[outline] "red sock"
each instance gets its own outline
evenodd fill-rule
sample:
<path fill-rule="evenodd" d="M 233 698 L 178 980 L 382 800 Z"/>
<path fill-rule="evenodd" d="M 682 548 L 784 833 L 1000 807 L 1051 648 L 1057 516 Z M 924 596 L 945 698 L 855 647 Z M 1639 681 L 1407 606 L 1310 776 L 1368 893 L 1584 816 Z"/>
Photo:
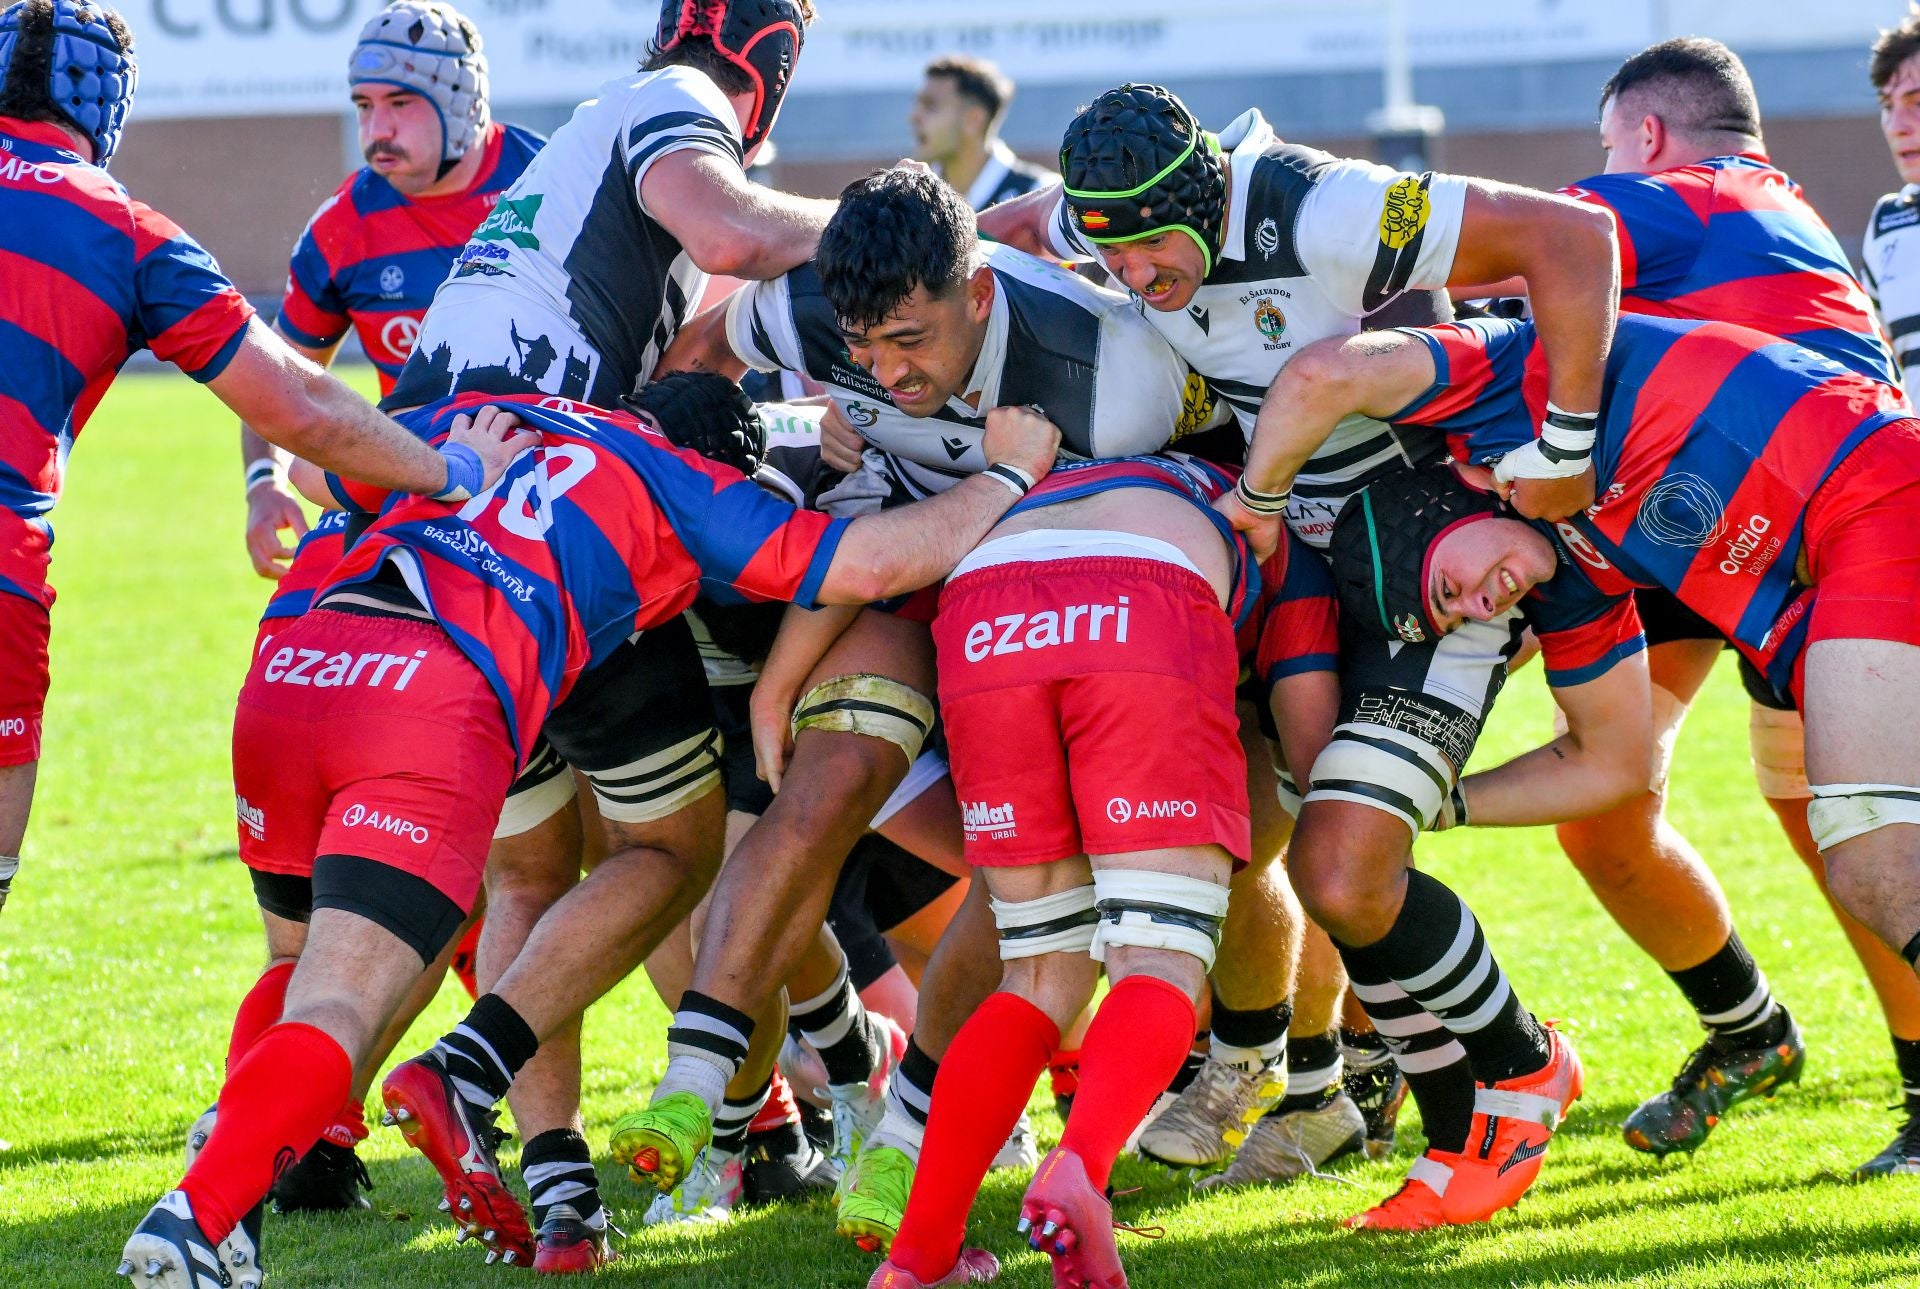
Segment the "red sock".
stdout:
<path fill-rule="evenodd" d="M 477 983 L 477 956 L 480 936 L 484 923 L 484 916 L 475 921 L 459 942 L 451 960 L 450 969 L 471 999 L 477 999 L 479 994 Z"/>
<path fill-rule="evenodd" d="M 242 1000 L 235 1016 L 225 1068 L 230 1073 L 249 1049 L 267 1029 L 279 1021 L 283 1011 L 286 991 L 295 963 L 288 961 L 274 964 L 263 973 Z"/>
<path fill-rule="evenodd" d="M 993 1160 L 1027 1102 L 1060 1037 L 1058 1027 L 1034 1005 L 1009 993 L 995 992 L 962 1027 L 940 1063 L 919 1165 L 900 1231 L 891 1248 L 891 1262 L 928 1283 L 951 1271 L 961 1248 L 970 1207 Z"/>
<path fill-rule="evenodd" d="M 321 1138 L 341 1148 L 351 1149 L 369 1136 L 369 1132 L 366 1126 L 364 1105 L 358 1100 L 349 1100 L 332 1122 L 320 1134 Z"/>
<path fill-rule="evenodd" d="M 768 1131 L 798 1122 L 800 1117 L 790 1084 L 777 1067 L 772 1074 L 771 1087 L 767 1101 L 749 1125 L 749 1134 Z"/>
<path fill-rule="evenodd" d="M 1055 1097 L 1073 1097 L 1077 1095 L 1079 1078 L 1080 1048 L 1058 1050 L 1049 1063 L 1050 1089 Z"/>
<path fill-rule="evenodd" d="M 1135 974 L 1112 986 L 1089 1028 L 1081 1048 L 1079 1087 L 1061 1145 L 1079 1155 L 1094 1186 L 1104 1188 L 1121 1148 L 1184 1062 L 1195 1032 L 1195 1005 L 1178 987 L 1158 978 Z"/>
<path fill-rule="evenodd" d="M 179 1186 L 188 1196 L 203 1234 L 213 1243 L 225 1238 L 245 1213 L 265 1197 L 279 1173 L 308 1151 L 349 1098 L 353 1064 L 344 1049 L 322 1030 L 302 1023 L 281 1023 L 263 1033 L 229 1075 L 219 1097 L 220 1112 L 214 1130 Z"/>

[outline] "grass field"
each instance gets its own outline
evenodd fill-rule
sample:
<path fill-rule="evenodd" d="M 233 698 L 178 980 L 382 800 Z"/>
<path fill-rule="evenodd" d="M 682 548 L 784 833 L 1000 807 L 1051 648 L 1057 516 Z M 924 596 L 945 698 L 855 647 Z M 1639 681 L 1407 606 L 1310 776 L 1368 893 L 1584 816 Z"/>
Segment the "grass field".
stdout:
<path fill-rule="evenodd" d="M 235 852 L 227 744 L 231 706 L 265 588 L 247 569 L 232 418 L 183 378 L 125 378 L 86 431 L 59 514 L 53 682 L 40 794 L 23 868 L 0 937 L 0 1286 L 107 1286 L 124 1236 L 177 1175 L 183 1130 L 216 1093 L 231 1011 L 262 961 L 257 917 Z M 1656 1164 L 1622 1145 L 1617 1126 L 1635 1103 L 1667 1080 L 1698 1034 L 1677 993 L 1605 918 L 1543 831 L 1463 833 L 1423 847 L 1423 860 L 1471 901 L 1522 996 L 1541 1014 L 1560 1017 L 1583 1047 L 1590 1079 L 1529 1201 L 1482 1229 L 1416 1237 L 1356 1237 L 1335 1221 L 1389 1190 L 1417 1146 L 1408 1131 L 1392 1163 L 1337 1166 L 1338 1178 L 1196 1201 L 1182 1182 L 1125 1162 L 1115 1184 L 1145 1188 L 1119 1203 L 1125 1221 L 1166 1226 L 1167 1238 L 1124 1247 L 1135 1285 L 1175 1287 L 1654 1284 L 1675 1286 L 1878 1285 L 1920 1281 L 1920 1179 L 1849 1184 L 1849 1170 L 1887 1141 L 1897 1087 L 1875 1002 L 1830 918 L 1751 787 L 1739 690 L 1729 666 L 1713 680 L 1680 753 L 1676 818 L 1720 872 L 1747 940 L 1804 1026 L 1810 1050 L 1806 1081 L 1767 1106 L 1734 1113 L 1698 1158 Z M 269 1219 L 266 1264 L 279 1285 L 421 1287 L 500 1283 L 526 1273 L 483 1267 L 474 1248 L 454 1248 L 430 1169 L 384 1130 L 364 1148 L 376 1183 L 376 1213 L 336 1219 Z M 749 1215 L 720 1230 L 635 1235 L 603 1282 L 653 1286 L 863 1285 L 872 1260 L 830 1236 L 831 1208 L 819 1202 Z M 644 1097 L 663 1062 L 663 1009 L 638 979 L 595 1008 L 587 1025 L 589 1138 L 600 1148 L 611 1120 Z M 1033 1289 L 1048 1283 L 1044 1260 L 1017 1244 L 1012 1231 L 1022 1178 L 993 1179 L 975 1213 L 974 1234 L 1009 1262 L 1003 1283 Z M 1514 682 L 1482 752 L 1509 754 L 1546 729 L 1547 707 L 1536 669 Z M 602 1184 L 622 1226 L 636 1232 L 646 1197 L 608 1166 Z M 450 986 L 402 1050 L 415 1050 L 459 1015 L 461 997 Z M 1050 1109 L 1039 1116 L 1043 1139 L 1059 1132 Z"/>

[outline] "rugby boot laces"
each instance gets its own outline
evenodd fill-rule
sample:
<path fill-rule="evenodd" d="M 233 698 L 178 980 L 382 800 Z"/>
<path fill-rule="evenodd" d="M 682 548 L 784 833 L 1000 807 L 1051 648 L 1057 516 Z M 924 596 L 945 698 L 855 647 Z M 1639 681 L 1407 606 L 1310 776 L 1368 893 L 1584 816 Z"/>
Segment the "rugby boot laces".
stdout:
<path fill-rule="evenodd" d="M 1578 1054 L 1566 1036 L 1548 1026 L 1549 1056 L 1542 1070 L 1477 1087 L 1467 1143 L 1442 1200 L 1447 1223 L 1457 1225 L 1483 1221 L 1518 1202 L 1537 1177 L 1553 1133 L 1583 1089 L 1584 1073 Z"/>
<path fill-rule="evenodd" d="M 1363 1147 L 1367 1158 L 1375 1160 L 1391 1156 L 1394 1147 L 1398 1115 L 1408 1093 L 1408 1084 L 1390 1053 L 1383 1047 L 1377 1050 L 1345 1048 L 1344 1091 L 1360 1111 L 1366 1126 L 1366 1135 Z"/>
<path fill-rule="evenodd" d="M 1285 1066 L 1272 1065 L 1250 1073 L 1210 1057 L 1186 1088 L 1140 1135 L 1138 1147 L 1141 1156 L 1174 1168 L 1212 1167 L 1224 1161 L 1252 1128 L 1286 1094 Z"/>
<path fill-rule="evenodd" d="M 581 1274 L 618 1260 L 619 1256 L 609 1242 L 610 1224 L 597 1227 L 586 1221 L 572 1205 L 563 1202 L 551 1205 L 535 1237 L 534 1271 L 543 1274 Z"/>
<path fill-rule="evenodd" d="M 1316 1107 L 1268 1115 L 1255 1125 L 1224 1171 L 1204 1178 L 1197 1183 L 1197 1189 L 1243 1186 L 1267 1182 L 1288 1182 L 1299 1176 L 1317 1174 L 1322 1166 L 1335 1159 L 1359 1151 L 1366 1136 L 1366 1124 L 1360 1111 L 1343 1091 Z"/>
<path fill-rule="evenodd" d="M 867 1289 L 935 1289 L 939 1287 L 991 1282 L 998 1278 L 1000 1267 L 996 1257 L 988 1250 L 963 1247 L 953 1268 L 935 1281 L 923 1281 L 889 1260 L 882 1263 L 869 1279 Z"/>
<path fill-rule="evenodd" d="M 1691 1152 L 1701 1146 L 1729 1109 L 1757 1096 L 1771 1097 L 1783 1086 L 1800 1080 L 1805 1060 L 1804 1042 L 1792 1017 L 1781 1006 L 1782 1032 L 1773 1041 L 1739 1043 L 1736 1036 L 1711 1036 L 1690 1054 L 1668 1090 L 1648 1099 L 1628 1117 L 1622 1133 L 1632 1148 L 1661 1157 L 1677 1151 Z"/>
<path fill-rule="evenodd" d="M 711 1144 L 699 1152 L 687 1174 L 670 1193 L 657 1195 L 642 1217 L 643 1224 L 649 1226 L 690 1222 L 711 1223 L 727 1220 L 742 1197 L 744 1184 L 744 1158 L 740 1153 L 719 1153 Z"/>
<path fill-rule="evenodd" d="M 831 1191 L 837 1186 L 840 1174 L 826 1154 L 815 1146 L 796 1122 L 770 1131 L 750 1134 L 748 1138 L 743 1183 L 742 1203 L 751 1206 L 804 1197 L 816 1191 Z"/>
<path fill-rule="evenodd" d="M 1904 1112 L 1906 1117 L 1902 1128 L 1887 1147 L 1858 1167 L 1853 1174 L 1856 1180 L 1879 1176 L 1920 1174 L 1920 1097 L 1908 1097 L 1904 1105 L 1893 1108 Z"/>
<path fill-rule="evenodd" d="M 124 1246 L 117 1274 L 128 1277 L 134 1289 L 260 1289 L 264 1277 L 259 1258 L 258 1205 L 249 1216 L 255 1220 L 250 1232 L 245 1221 L 217 1245 L 207 1239 L 197 1223 L 186 1193 L 176 1189 L 165 1194 L 151 1209 Z"/>
<path fill-rule="evenodd" d="M 353 1147 L 340 1145 L 323 1137 L 276 1181 L 270 1195 L 276 1213 L 364 1210 L 372 1207 L 366 1193 L 374 1188 L 369 1173 Z"/>
<path fill-rule="evenodd" d="M 1093 1185 L 1078 1154 L 1058 1146 L 1043 1159 L 1022 1199 L 1018 1232 L 1033 1250 L 1046 1252 L 1052 1261 L 1054 1286 L 1092 1289 L 1127 1289 L 1127 1279 L 1118 1254 L 1111 1204 L 1105 1193 Z M 1161 1232 L 1150 1229 L 1136 1232 L 1156 1239 Z"/>
<path fill-rule="evenodd" d="M 1400 1187 L 1378 1204 L 1345 1220 L 1344 1224 L 1348 1229 L 1405 1232 L 1422 1231 L 1447 1224 L 1443 1201 L 1461 1157 L 1458 1153 L 1438 1151 L 1430 1148 L 1413 1162 Z"/>
<path fill-rule="evenodd" d="M 916 1161 L 897 1147 L 877 1146 L 863 1150 L 843 1178 L 837 1201 L 836 1234 L 851 1239 L 866 1252 L 888 1252 L 902 1220 L 917 1168 Z"/>
<path fill-rule="evenodd" d="M 676 1091 L 656 1099 L 645 1109 L 622 1116 L 614 1125 L 610 1139 L 610 1153 L 616 1161 L 627 1166 L 632 1180 L 642 1184 L 651 1184 L 664 1194 L 673 1191 L 711 1139 L 712 1127 L 711 1112 L 698 1095 L 688 1091 Z"/>
<path fill-rule="evenodd" d="M 442 1208 L 456 1224 L 455 1243 L 477 1238 L 487 1250 L 486 1261 L 525 1266 L 533 1260 L 532 1235 L 524 1212 L 502 1177 L 496 1156 L 506 1134 L 496 1127 L 497 1110 L 477 1111 L 459 1095 L 437 1052 L 430 1051 L 397 1066 L 382 1083 L 383 1126 L 397 1126 L 409 1145 L 424 1154 L 442 1178 L 445 1195 Z"/>

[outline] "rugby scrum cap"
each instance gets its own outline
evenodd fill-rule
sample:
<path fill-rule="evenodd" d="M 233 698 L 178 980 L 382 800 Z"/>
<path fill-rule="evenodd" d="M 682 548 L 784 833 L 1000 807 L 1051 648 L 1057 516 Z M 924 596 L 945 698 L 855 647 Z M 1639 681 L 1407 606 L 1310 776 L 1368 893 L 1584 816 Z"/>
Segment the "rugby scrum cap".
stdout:
<path fill-rule="evenodd" d="M 1101 94 L 1070 123 L 1063 139 L 1060 162 L 1069 220 L 1084 239 L 1097 244 L 1123 243 L 1165 231 L 1183 232 L 1200 247 L 1209 274 L 1220 252 L 1227 193 L 1226 174 L 1217 143 L 1176 95 L 1161 86 L 1126 84 Z"/>
<path fill-rule="evenodd" d="M 754 106 L 743 125 L 744 147 L 750 151 L 770 133 L 803 43 L 808 10 L 800 0 L 664 0 L 654 47 L 663 54 L 690 38 L 706 38 L 720 56 L 747 74 L 754 86 Z"/>
<path fill-rule="evenodd" d="M 395 0 L 365 24 L 349 59 L 349 85 L 384 84 L 417 93 L 435 106 L 443 128 L 442 173 L 483 140 L 490 122 L 488 66 L 477 27 L 451 5 L 437 0 Z"/>
<path fill-rule="evenodd" d="M 52 45 L 47 93 L 52 106 L 93 142 L 95 164 L 104 167 L 117 148 L 134 97 L 137 75 L 130 39 L 123 47 L 106 22 L 107 9 L 81 0 L 52 0 Z M 30 23 L 28 0 L 21 0 L 0 13 L 0 86 L 6 82 L 23 42 L 40 39 L 38 23 Z"/>
<path fill-rule="evenodd" d="M 1496 495 L 1471 488 L 1444 462 L 1384 475 L 1346 503 L 1334 525 L 1329 551 L 1343 622 L 1373 637 L 1415 644 L 1440 638 L 1427 593 L 1431 555 L 1440 538 L 1459 525 L 1500 515 L 1503 507 Z"/>

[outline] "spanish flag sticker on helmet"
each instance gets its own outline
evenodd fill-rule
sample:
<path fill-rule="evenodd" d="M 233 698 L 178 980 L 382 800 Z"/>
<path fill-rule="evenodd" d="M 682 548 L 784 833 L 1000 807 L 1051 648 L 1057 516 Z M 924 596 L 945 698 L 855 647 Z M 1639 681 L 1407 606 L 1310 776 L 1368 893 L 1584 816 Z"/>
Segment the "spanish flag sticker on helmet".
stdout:
<path fill-rule="evenodd" d="M 1111 221 L 1106 214 L 1096 210 L 1076 210 L 1076 214 L 1083 228 L 1089 231 L 1098 232 L 1107 228 Z"/>

